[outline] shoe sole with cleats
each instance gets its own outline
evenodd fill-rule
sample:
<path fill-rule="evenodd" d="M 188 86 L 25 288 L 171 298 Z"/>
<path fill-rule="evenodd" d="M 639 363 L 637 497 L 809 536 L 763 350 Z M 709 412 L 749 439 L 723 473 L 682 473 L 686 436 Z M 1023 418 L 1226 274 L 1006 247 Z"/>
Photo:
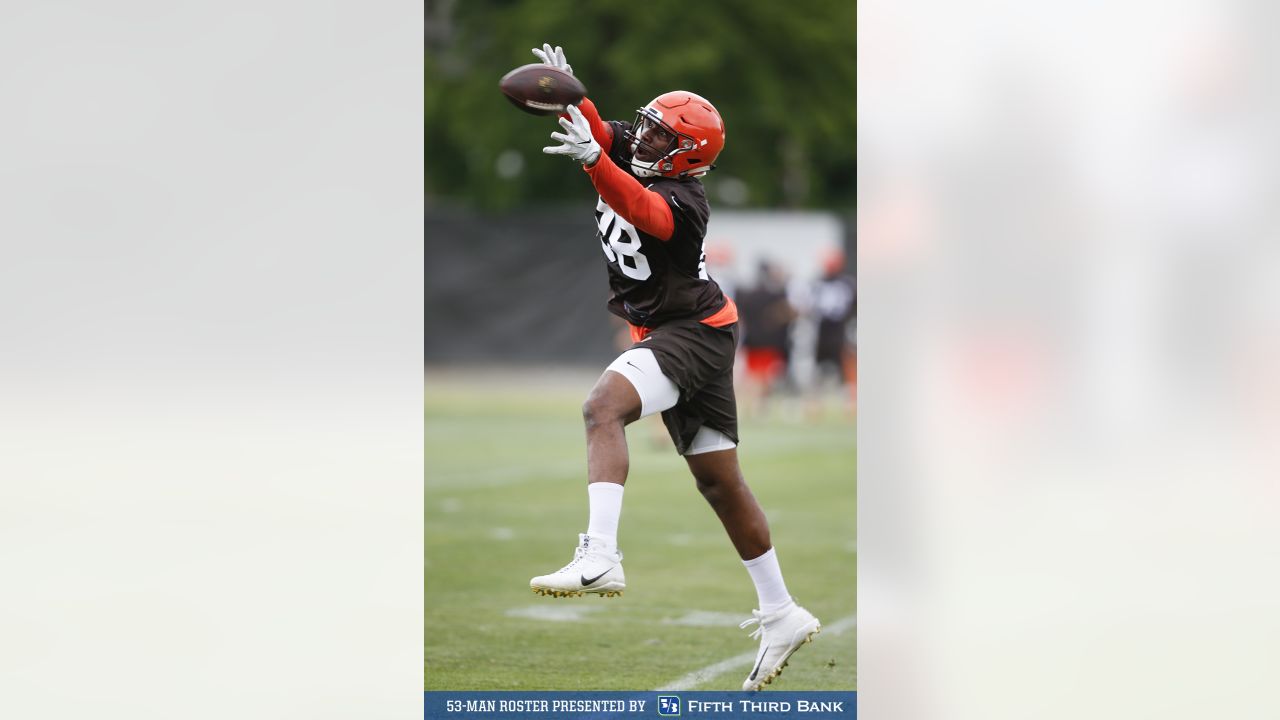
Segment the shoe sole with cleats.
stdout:
<path fill-rule="evenodd" d="M 579 597 L 589 594 L 594 594 L 604 597 L 609 598 L 622 595 L 622 590 L 559 590 L 537 587 L 532 588 L 533 593 L 541 596 L 562 597 Z"/>

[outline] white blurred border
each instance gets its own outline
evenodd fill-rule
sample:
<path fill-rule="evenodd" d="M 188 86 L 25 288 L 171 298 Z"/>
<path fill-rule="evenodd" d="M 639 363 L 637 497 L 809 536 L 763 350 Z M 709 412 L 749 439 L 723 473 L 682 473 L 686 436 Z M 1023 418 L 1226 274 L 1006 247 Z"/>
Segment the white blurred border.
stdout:
<path fill-rule="evenodd" d="M 77 1 L 5 4 L 0 13 L 0 401 L 0 718 L 407 718 L 422 717 L 422 6 L 413 3 L 273 0 L 190 3 Z"/>
<path fill-rule="evenodd" d="M 1277 69 L 1275 4 L 1243 2 L 973 3 L 863 0 L 859 3 L 859 260 L 860 712 L 878 718 L 1275 718 L 1280 706 L 1271 676 L 1280 663 L 1280 532 L 1278 336 Z"/>

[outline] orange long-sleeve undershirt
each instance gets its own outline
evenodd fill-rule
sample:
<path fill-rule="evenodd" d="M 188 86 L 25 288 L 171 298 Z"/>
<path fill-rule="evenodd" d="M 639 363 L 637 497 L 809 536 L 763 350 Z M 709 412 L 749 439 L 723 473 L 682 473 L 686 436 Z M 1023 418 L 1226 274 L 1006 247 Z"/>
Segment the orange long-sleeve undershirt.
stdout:
<path fill-rule="evenodd" d="M 613 135 L 612 127 L 603 121 L 593 103 L 585 97 L 578 106 L 589 123 L 593 137 L 603 150 L 594 166 L 584 168 L 601 197 L 618 215 L 641 231 L 665 241 L 670 240 L 674 232 L 674 218 L 670 207 L 662 196 L 642 186 L 639 182 L 616 165 L 608 156 L 608 151 L 612 147 Z"/>

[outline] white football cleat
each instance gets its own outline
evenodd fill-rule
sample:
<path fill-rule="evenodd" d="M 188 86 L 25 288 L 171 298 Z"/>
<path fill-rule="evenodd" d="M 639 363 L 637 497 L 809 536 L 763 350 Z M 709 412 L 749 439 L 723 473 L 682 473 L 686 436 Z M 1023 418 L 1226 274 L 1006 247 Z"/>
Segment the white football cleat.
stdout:
<path fill-rule="evenodd" d="M 622 555 L 615 546 L 600 538 L 580 533 L 580 542 L 574 553 L 574 558 L 568 565 L 553 573 L 532 578 L 530 582 L 531 589 L 537 594 L 558 597 L 581 596 L 588 592 L 608 597 L 620 595 L 625 587 L 625 578 L 621 564 Z"/>
<path fill-rule="evenodd" d="M 809 642 L 821 629 L 818 619 L 792 600 L 787 606 L 768 615 L 764 615 L 757 610 L 752 611 L 753 617 L 739 625 L 744 628 L 753 623 L 759 623 L 759 627 L 751 634 L 751 638 L 760 638 L 760 648 L 752 671 L 743 684 L 743 691 L 756 691 L 768 684 L 781 673 L 791 655 L 802 645 Z"/>

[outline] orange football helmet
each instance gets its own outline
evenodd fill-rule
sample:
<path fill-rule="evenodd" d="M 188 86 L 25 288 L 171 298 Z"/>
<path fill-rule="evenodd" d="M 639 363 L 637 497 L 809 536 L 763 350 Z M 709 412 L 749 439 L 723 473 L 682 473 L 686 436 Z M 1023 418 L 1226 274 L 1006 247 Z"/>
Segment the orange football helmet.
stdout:
<path fill-rule="evenodd" d="M 725 142 L 724 123 L 719 113 L 709 101 L 694 93 L 678 90 L 660 95 L 638 111 L 631 130 L 624 135 L 629 142 L 632 155 L 631 169 L 638 177 L 697 177 L 710 171 Z"/>

